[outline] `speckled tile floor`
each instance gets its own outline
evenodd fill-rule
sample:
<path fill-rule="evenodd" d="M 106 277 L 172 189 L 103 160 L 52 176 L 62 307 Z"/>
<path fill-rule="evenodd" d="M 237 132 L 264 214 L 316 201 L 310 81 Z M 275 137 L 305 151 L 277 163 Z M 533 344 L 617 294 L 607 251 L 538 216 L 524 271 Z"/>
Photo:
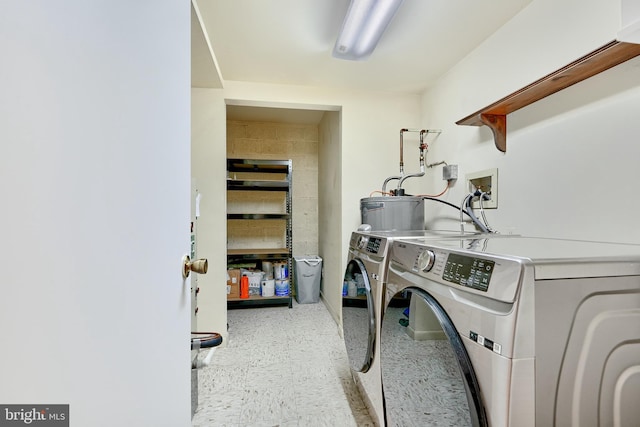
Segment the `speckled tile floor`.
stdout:
<path fill-rule="evenodd" d="M 308 427 L 319 426 L 370 426 L 374 425 L 352 380 L 344 344 L 338 333 L 338 327 L 322 302 L 315 304 L 297 304 L 294 300 L 293 307 L 268 307 L 228 310 L 229 336 L 227 347 L 215 350 L 210 366 L 198 371 L 199 406 L 192 420 L 192 427 L 231 426 L 235 427 L 256 426 Z"/>

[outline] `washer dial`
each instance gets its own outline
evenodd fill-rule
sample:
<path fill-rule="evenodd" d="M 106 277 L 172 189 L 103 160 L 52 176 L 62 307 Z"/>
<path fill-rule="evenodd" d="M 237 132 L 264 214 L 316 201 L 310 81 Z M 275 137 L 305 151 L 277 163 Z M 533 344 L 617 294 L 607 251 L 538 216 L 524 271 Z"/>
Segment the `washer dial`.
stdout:
<path fill-rule="evenodd" d="M 419 255 L 418 260 L 418 267 L 420 271 L 426 272 L 430 271 L 433 267 L 435 262 L 435 253 L 431 250 L 425 250 Z"/>
<path fill-rule="evenodd" d="M 368 240 L 369 239 L 365 236 L 360 236 L 357 245 L 358 249 L 363 249 L 367 246 Z"/>

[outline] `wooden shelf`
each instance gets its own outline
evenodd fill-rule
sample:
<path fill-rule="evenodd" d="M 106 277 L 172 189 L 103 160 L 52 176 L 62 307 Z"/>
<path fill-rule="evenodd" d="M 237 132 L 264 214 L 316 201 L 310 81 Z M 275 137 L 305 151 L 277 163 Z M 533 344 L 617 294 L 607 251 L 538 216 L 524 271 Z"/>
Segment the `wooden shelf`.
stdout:
<path fill-rule="evenodd" d="M 507 115 L 561 90 L 640 55 L 640 44 L 636 44 L 613 41 L 601 47 L 558 70 L 522 88 L 484 108 L 456 122 L 457 125 L 478 126 L 486 125 L 492 130 L 496 147 L 499 151 L 506 152 Z"/>
<path fill-rule="evenodd" d="M 288 160 L 258 160 L 236 159 L 227 159 L 227 170 L 230 172 L 249 172 L 272 173 L 282 173 L 286 174 L 290 173 L 290 164 Z"/>
<path fill-rule="evenodd" d="M 276 300 L 276 301 L 284 299 L 288 300 L 290 296 L 289 295 L 283 296 L 277 296 L 265 297 L 257 295 L 252 295 L 248 298 L 227 298 L 227 301 L 232 302 L 258 301 Z"/>
<path fill-rule="evenodd" d="M 261 214 L 235 213 L 230 213 L 226 215 L 228 220 L 285 220 L 290 218 L 290 215 L 285 213 L 283 214 L 265 214 L 259 213 Z"/>
<path fill-rule="evenodd" d="M 289 192 L 289 182 L 282 180 L 255 180 L 227 179 L 227 190 L 244 191 L 282 191 Z"/>
<path fill-rule="evenodd" d="M 245 248 L 241 249 L 228 249 L 226 253 L 230 256 L 249 256 L 256 255 L 260 256 L 273 254 L 273 255 L 281 257 L 287 257 L 289 252 L 288 248 L 262 248 L 258 249 Z"/>
<path fill-rule="evenodd" d="M 288 305 L 290 309 L 292 306 L 292 295 L 282 296 L 265 297 L 253 295 L 248 298 L 227 298 L 227 307 L 230 308 L 246 306 L 255 306 L 278 305 Z"/>

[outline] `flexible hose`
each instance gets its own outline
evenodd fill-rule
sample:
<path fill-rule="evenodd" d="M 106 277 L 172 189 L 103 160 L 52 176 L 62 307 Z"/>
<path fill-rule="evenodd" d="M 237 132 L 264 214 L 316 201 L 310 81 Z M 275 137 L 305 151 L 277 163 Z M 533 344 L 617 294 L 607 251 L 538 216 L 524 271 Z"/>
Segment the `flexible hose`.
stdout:
<path fill-rule="evenodd" d="M 483 202 L 486 195 L 488 199 L 488 195 L 486 192 L 482 192 L 479 199 L 479 202 L 481 214 L 483 221 L 486 226 L 486 227 L 490 232 L 495 233 L 496 231 L 490 227 L 490 226 L 486 218 L 483 206 Z"/>
<path fill-rule="evenodd" d="M 426 196 L 419 196 L 426 200 L 430 200 L 442 203 L 447 205 L 457 210 L 460 210 L 460 207 L 454 204 L 444 200 L 438 199 L 434 197 Z"/>
<path fill-rule="evenodd" d="M 442 190 L 439 194 L 433 195 L 420 194 L 415 197 L 432 198 L 434 198 L 432 200 L 442 201 L 439 199 L 435 199 L 443 195 L 449 190 L 450 186 L 450 182 L 448 181 L 446 186 L 444 190 Z M 455 205 L 451 205 L 453 206 L 455 207 Z M 457 207 L 455 208 L 457 209 L 459 208 Z"/>
<path fill-rule="evenodd" d="M 459 209 L 460 209 L 460 221 L 461 233 L 464 233 L 463 212 L 467 214 L 471 219 L 474 224 L 484 233 L 490 233 L 489 229 L 480 221 L 478 219 L 473 212 L 471 205 L 471 201 L 475 195 L 474 193 L 470 193 L 464 198 Z"/>
<path fill-rule="evenodd" d="M 435 197 L 421 196 L 424 200 L 431 200 L 442 203 L 459 211 L 460 211 L 460 231 L 464 234 L 464 229 L 463 214 L 465 214 L 469 217 L 474 224 L 478 226 L 483 233 L 493 233 L 495 232 L 488 228 L 473 214 L 473 210 L 471 208 L 471 200 L 475 194 L 471 193 L 466 195 L 462 202 L 462 206 L 457 206 L 452 203 L 445 201 L 447 200 L 437 199 Z M 463 207 L 468 204 L 468 208 L 466 209 Z"/>
<path fill-rule="evenodd" d="M 217 347 L 222 343 L 223 339 L 221 335 L 215 332 L 192 332 L 192 334 L 197 335 L 204 335 L 204 338 L 191 338 L 191 350 L 196 350 L 202 348 L 206 348 Z"/>
<path fill-rule="evenodd" d="M 463 213 L 470 217 L 471 220 L 484 232 L 488 232 L 488 231 L 473 214 L 468 212 L 467 210 L 452 203 L 439 199 L 432 197 L 422 196 L 423 199 L 428 200 L 436 201 L 442 203 L 455 209 L 460 211 L 460 217 L 461 233 L 465 234 L 464 233 Z M 463 201 L 462 207 L 466 202 L 466 198 L 473 195 L 468 195 Z"/>
<path fill-rule="evenodd" d="M 471 206 L 471 201 L 475 195 L 471 194 L 470 194 L 466 201 L 467 204 L 465 209 L 471 218 L 475 225 L 479 227 L 483 233 L 489 233 L 490 231 L 475 215 Z"/>
<path fill-rule="evenodd" d="M 474 195 L 475 194 L 471 193 L 464 198 L 461 206 L 460 207 L 450 202 L 435 198 L 434 197 L 422 196 L 422 199 L 436 201 L 442 203 L 460 211 L 460 216 L 461 230 L 464 234 L 463 223 L 463 214 L 466 214 L 483 232 L 487 233 L 491 232 L 486 226 L 479 221 L 477 217 L 473 214 L 472 210 L 463 208 L 464 206 L 468 204 L 470 209 L 470 202 Z"/>
<path fill-rule="evenodd" d="M 464 229 L 463 212 L 467 214 L 467 215 L 471 217 L 467 211 L 467 210 L 463 208 L 466 206 L 467 202 L 471 196 L 471 194 L 467 194 L 463 199 L 459 208 L 460 212 L 460 229 L 461 233 L 464 233 Z"/>

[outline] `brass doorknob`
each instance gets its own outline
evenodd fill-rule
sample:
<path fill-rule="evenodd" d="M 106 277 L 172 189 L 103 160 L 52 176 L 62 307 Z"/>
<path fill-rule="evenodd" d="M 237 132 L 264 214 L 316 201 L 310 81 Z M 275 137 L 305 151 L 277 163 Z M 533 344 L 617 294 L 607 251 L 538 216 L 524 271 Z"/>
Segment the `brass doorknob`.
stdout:
<path fill-rule="evenodd" d="M 187 278 L 191 271 L 201 274 L 206 274 L 208 270 L 208 259 L 198 259 L 191 262 L 189 255 L 184 255 L 182 260 L 183 264 L 183 271 L 182 269 L 183 278 Z"/>

